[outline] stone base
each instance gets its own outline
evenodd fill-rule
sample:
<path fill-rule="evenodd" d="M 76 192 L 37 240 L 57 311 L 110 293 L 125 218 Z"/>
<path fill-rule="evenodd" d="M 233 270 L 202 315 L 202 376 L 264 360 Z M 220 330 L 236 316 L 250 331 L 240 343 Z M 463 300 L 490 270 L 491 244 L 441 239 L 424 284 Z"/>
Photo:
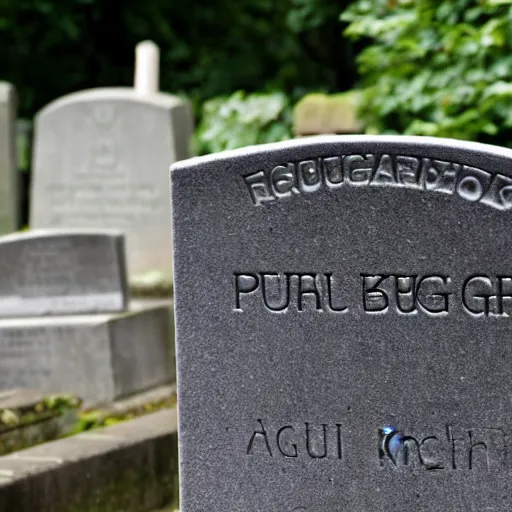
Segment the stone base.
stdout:
<path fill-rule="evenodd" d="M 173 347 L 171 336 L 171 308 L 168 302 L 141 302 L 132 303 L 129 312 L 114 314 L 44 317 L 0 320 L 0 390 L 12 388 L 28 388 L 57 393 L 73 393 L 91 405 L 103 403 L 166 383 L 175 382 Z"/>

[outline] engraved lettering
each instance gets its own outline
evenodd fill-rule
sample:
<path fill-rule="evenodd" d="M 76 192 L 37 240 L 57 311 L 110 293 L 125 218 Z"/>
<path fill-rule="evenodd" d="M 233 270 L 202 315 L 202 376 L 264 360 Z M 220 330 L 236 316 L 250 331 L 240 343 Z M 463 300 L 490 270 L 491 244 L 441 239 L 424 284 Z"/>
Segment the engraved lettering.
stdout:
<path fill-rule="evenodd" d="M 372 172 L 375 162 L 375 158 L 373 154 L 369 154 L 364 157 L 360 155 L 347 155 L 344 159 L 344 174 L 353 185 L 367 185 L 369 184 Z"/>
<path fill-rule="evenodd" d="M 369 275 L 361 274 L 363 281 L 363 303 L 365 312 L 379 313 L 387 310 L 389 303 L 388 297 L 385 291 L 378 286 L 388 277 L 385 275 Z"/>
<path fill-rule="evenodd" d="M 291 274 L 285 273 L 284 275 L 268 273 L 270 274 L 261 273 L 261 285 L 264 304 L 271 311 L 283 311 L 288 308 L 290 301 L 290 280 Z M 279 299 L 277 303 L 271 304 L 277 295 Z M 267 280 L 270 284 L 270 286 L 267 285 Z M 277 288 L 277 293 L 274 292 Z M 270 293 L 269 288 L 271 288 Z"/>
<path fill-rule="evenodd" d="M 329 188 L 334 188 L 338 187 L 342 185 L 344 181 L 344 177 L 342 165 L 340 157 L 331 157 L 323 159 L 323 166 L 325 177 L 325 182 Z"/>
<path fill-rule="evenodd" d="M 290 197 L 294 193 L 299 193 L 296 188 L 294 168 L 293 164 L 289 164 L 286 166 L 276 166 L 271 172 L 270 177 L 270 181 L 273 193 L 278 198 Z"/>
<path fill-rule="evenodd" d="M 275 198 L 270 192 L 265 173 L 262 170 L 253 174 L 244 177 L 246 184 L 251 195 L 251 197 L 255 205 L 261 205 L 262 203 L 275 200 Z"/>
<path fill-rule="evenodd" d="M 322 424 L 323 432 L 323 440 L 320 444 L 323 445 L 323 453 L 315 453 L 314 447 L 318 449 L 318 442 L 315 443 L 311 438 L 310 428 L 310 424 L 306 422 L 306 445 L 307 451 L 310 457 L 314 459 L 322 459 L 327 457 L 327 424 Z"/>
<path fill-rule="evenodd" d="M 400 155 L 396 157 L 396 172 L 398 184 L 411 188 L 421 188 L 420 179 L 420 160 L 417 158 Z"/>
<path fill-rule="evenodd" d="M 315 192 L 321 188 L 322 184 L 322 175 L 319 166 L 317 162 L 312 160 L 304 161 L 299 163 L 299 186 L 302 191 L 308 193 Z"/>
<path fill-rule="evenodd" d="M 304 296 L 310 296 L 314 297 L 315 309 L 321 311 L 322 309 L 321 300 L 321 296 L 319 291 L 317 287 L 317 283 L 316 274 L 297 274 L 299 279 L 298 284 L 298 311 L 303 311 L 303 302 Z"/>
<path fill-rule="evenodd" d="M 396 183 L 394 172 L 393 163 L 390 155 L 383 154 L 380 159 L 379 163 L 372 179 L 371 185 L 387 185 Z"/>
<path fill-rule="evenodd" d="M 259 285 L 259 281 L 257 275 L 253 274 L 240 274 L 234 273 L 235 281 L 235 311 L 242 311 L 241 304 L 241 294 L 248 294 L 256 291 Z"/>
<path fill-rule="evenodd" d="M 270 457 L 273 457 L 272 453 L 268 439 L 267 432 L 265 428 L 261 419 L 257 419 L 257 422 L 261 425 L 261 430 L 255 430 L 252 435 L 249 442 L 247 450 L 247 455 L 252 455 L 253 446 L 257 437 L 259 438 L 263 438 L 266 448 Z"/>
<path fill-rule="evenodd" d="M 283 433 L 290 430 L 294 434 L 294 429 L 291 425 L 287 425 L 282 427 L 277 431 L 276 440 L 278 448 L 280 452 L 284 457 L 289 458 L 297 458 L 298 456 L 297 444 L 293 443 L 286 445 L 281 444 L 281 437 Z M 289 446 L 293 450 L 291 451 L 287 450 Z"/>

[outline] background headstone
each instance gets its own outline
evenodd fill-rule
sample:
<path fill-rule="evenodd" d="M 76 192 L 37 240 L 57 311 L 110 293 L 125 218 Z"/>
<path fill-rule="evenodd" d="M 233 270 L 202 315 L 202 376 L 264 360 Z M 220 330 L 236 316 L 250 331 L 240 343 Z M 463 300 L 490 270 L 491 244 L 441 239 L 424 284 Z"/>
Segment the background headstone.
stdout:
<path fill-rule="evenodd" d="M 9 317 L 78 314 L 89 314 L 124 311 L 128 303 L 128 294 L 123 235 L 119 233 L 87 230 L 34 230 L 0 237 L 0 317 Z"/>
<path fill-rule="evenodd" d="M 50 392 L 60 392 L 73 393 L 81 398 L 89 405 L 103 403 L 173 381 L 175 372 L 170 347 L 170 313 L 168 303 L 155 304 L 135 303 L 128 312 L 108 315 L 82 315 L 22 318 L 16 319 L 0 319 L 0 389 L 29 388 Z"/>
<path fill-rule="evenodd" d="M 31 228 L 77 227 L 82 228 L 113 228 L 122 230 L 126 234 L 127 262 L 130 280 L 157 273 L 164 280 L 170 280 L 172 273 L 171 243 L 169 224 L 168 172 L 170 163 L 188 157 L 189 141 L 193 127 L 190 104 L 184 99 L 158 92 L 158 51 L 153 43 L 145 42 L 138 47 L 136 79 L 137 88 L 108 88 L 83 91 L 60 98 L 43 109 L 36 117 L 30 221 Z"/>
<path fill-rule="evenodd" d="M 244 512 L 412 512 L 506 512 L 512 508 L 512 258 L 512 150 L 428 137 L 319 137 L 245 149 L 175 164 L 171 173 L 173 208 L 182 512 L 221 510 Z"/>
<path fill-rule="evenodd" d="M 14 86 L 9 83 L 0 81 L 0 235 L 14 231 L 18 228 L 20 206 L 18 198 L 18 175 L 16 165 L 16 148 L 15 129 L 17 105 L 16 92 Z"/>

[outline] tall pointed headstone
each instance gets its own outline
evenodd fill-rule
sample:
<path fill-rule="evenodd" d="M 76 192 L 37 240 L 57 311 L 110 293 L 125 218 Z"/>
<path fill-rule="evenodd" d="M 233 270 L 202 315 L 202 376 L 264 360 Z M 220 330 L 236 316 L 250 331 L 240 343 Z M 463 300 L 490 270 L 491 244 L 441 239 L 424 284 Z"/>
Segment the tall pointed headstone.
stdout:
<path fill-rule="evenodd" d="M 158 92 L 158 47 L 148 40 L 136 46 L 135 88 L 101 88 L 82 91 L 59 98 L 44 108 L 36 117 L 30 221 L 31 228 L 115 228 L 125 232 L 129 277 L 131 281 L 145 275 L 157 273 L 162 280 L 170 280 L 172 276 L 168 186 L 168 169 L 170 164 L 187 157 L 193 125 L 190 105 L 187 101 L 175 96 Z"/>
<path fill-rule="evenodd" d="M 19 216 L 18 191 L 18 186 L 16 162 L 16 148 L 15 133 L 16 111 L 16 92 L 14 86 L 7 82 L 0 82 L 0 235 L 14 231 L 18 228 Z"/>

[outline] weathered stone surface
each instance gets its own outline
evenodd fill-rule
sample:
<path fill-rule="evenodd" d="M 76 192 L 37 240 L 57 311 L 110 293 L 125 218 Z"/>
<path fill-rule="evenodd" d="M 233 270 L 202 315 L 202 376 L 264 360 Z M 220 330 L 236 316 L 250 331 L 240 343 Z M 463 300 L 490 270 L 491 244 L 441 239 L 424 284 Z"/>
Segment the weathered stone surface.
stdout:
<path fill-rule="evenodd" d="M 299 136 L 304 136 L 322 134 L 352 134 L 361 133 L 363 129 L 362 123 L 357 116 L 357 108 L 358 94 L 355 90 L 345 93 L 330 95 L 316 93 L 306 95 L 296 106 L 294 110 L 294 133 Z"/>
<path fill-rule="evenodd" d="M 37 511 L 60 512 L 143 512 L 176 500 L 177 491 L 174 485 L 177 471 L 176 414 L 174 410 L 165 410 L 147 416 L 39 446 L 0 458 L 0 512 L 32 512 Z"/>
<path fill-rule="evenodd" d="M 19 218 L 19 197 L 16 161 L 15 125 L 16 121 L 17 101 L 15 88 L 12 84 L 0 81 L 0 234 L 12 232 L 18 228 Z"/>
<path fill-rule="evenodd" d="M 119 232 L 92 230 L 35 230 L 0 237 L 0 317 L 10 317 L 119 312 L 125 310 L 128 302 L 128 290 L 124 249 L 124 236 Z"/>
<path fill-rule="evenodd" d="M 182 511 L 279 512 L 440 512 L 508 512 L 512 507 L 512 343 L 512 150 L 451 140 L 425 138 L 349 136 L 319 137 L 250 148 L 176 164 L 172 172 L 175 254 L 175 300 L 177 335 Z"/>
<path fill-rule="evenodd" d="M 63 392 L 75 394 L 91 405 L 109 401 L 174 380 L 174 366 L 172 362 L 170 326 L 170 310 L 167 304 L 152 305 L 133 303 L 128 312 L 115 314 L 47 317 L 32 317 L 20 319 L 0 319 L 0 390 L 16 387 L 35 388 L 50 392 Z"/>
<path fill-rule="evenodd" d="M 187 157 L 192 127 L 191 109 L 188 103 L 180 98 L 162 93 L 144 95 L 131 88 L 106 88 L 79 92 L 60 98 L 43 109 L 36 117 L 30 221 L 31 228 L 76 227 L 121 229 L 126 235 L 127 259 L 130 278 L 158 271 L 164 280 L 172 277 L 168 185 L 168 168 L 171 163 Z"/>

